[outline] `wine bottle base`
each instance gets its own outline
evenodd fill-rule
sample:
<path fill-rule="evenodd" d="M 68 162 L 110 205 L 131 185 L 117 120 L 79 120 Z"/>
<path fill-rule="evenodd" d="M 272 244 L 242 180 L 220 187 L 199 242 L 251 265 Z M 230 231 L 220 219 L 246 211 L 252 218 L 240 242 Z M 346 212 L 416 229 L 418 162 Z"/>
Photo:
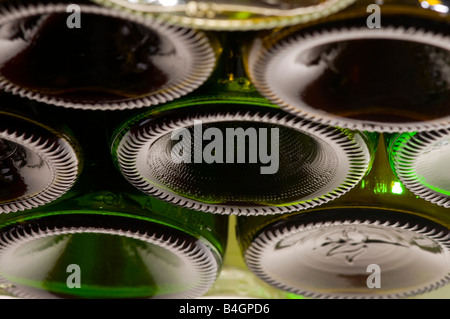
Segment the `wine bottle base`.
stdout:
<path fill-rule="evenodd" d="M 116 135 L 113 153 L 120 171 L 131 184 L 145 193 L 184 207 L 216 214 L 257 215 L 287 213 L 314 207 L 339 197 L 359 182 L 368 169 L 372 150 L 370 141 L 363 135 L 305 121 L 278 110 L 248 101 L 235 99 L 232 103 L 224 100 L 192 101 L 199 104 L 164 112 L 147 113 L 138 120 L 128 122 Z"/>
<path fill-rule="evenodd" d="M 385 24 L 380 28 L 370 29 L 365 24 L 365 20 L 351 19 L 307 26 L 298 30 L 294 29 L 268 39 L 257 39 L 249 51 L 248 62 L 248 71 L 251 79 L 260 92 L 270 100 L 292 114 L 325 124 L 351 129 L 378 132 L 409 132 L 430 130 L 450 126 L 448 65 L 450 60 L 450 48 L 448 36 L 441 31 L 448 26 L 445 22 L 433 23 L 425 19 L 386 15 L 382 17 Z"/>
<path fill-rule="evenodd" d="M 54 212 L 5 226 L 0 229 L 0 281 L 7 291 L 20 298 L 134 298 L 192 298 L 201 296 L 210 288 L 216 279 L 221 261 L 220 256 L 212 246 L 193 236 L 170 226 L 148 221 L 117 215 L 87 211 L 82 213 L 78 212 Z"/>
<path fill-rule="evenodd" d="M 75 27 L 70 26 L 71 13 L 68 13 L 68 4 L 64 1 L 58 3 L 0 6 L 0 28 L 2 29 L 0 53 L 0 88 L 16 95 L 49 104 L 70 108 L 93 110 L 121 110 L 147 107 L 171 101 L 192 92 L 207 80 L 214 69 L 218 53 L 212 41 L 206 34 L 192 30 L 168 26 L 136 14 L 94 5 L 85 4 L 77 6 L 79 11 L 75 12 L 80 18 L 80 25 Z"/>
<path fill-rule="evenodd" d="M 396 211 L 358 207 L 328 209 L 294 215 L 267 226 L 254 238 L 249 239 L 251 243 L 245 251 L 245 259 L 248 266 L 259 277 L 278 288 L 307 297 L 325 299 L 380 299 L 405 298 L 419 295 L 441 287 L 449 283 L 450 279 L 449 256 L 450 231 L 447 227 L 413 214 Z"/>

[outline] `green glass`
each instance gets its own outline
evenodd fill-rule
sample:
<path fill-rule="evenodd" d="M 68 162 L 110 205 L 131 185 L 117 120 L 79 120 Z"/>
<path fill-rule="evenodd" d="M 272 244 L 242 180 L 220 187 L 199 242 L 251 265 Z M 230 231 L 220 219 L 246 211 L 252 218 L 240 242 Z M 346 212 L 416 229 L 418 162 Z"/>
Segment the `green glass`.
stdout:
<path fill-rule="evenodd" d="M 80 147 L 69 128 L 48 117 L 43 117 L 38 114 L 33 103 L 8 94 L 2 93 L 0 97 L 0 213 L 6 213 L 22 211 L 44 205 L 57 199 L 65 194 L 74 184 L 82 168 L 83 162 L 80 152 Z"/>
<path fill-rule="evenodd" d="M 284 291 L 266 283 L 248 269 L 242 257 L 236 235 L 236 224 L 237 216 L 230 216 L 229 221 L 229 231 L 227 249 L 224 258 L 223 265 L 220 276 L 213 286 L 202 298 L 211 299 L 215 298 L 224 299 L 275 299 L 302 299 L 305 297 Z M 270 312 L 269 304 L 266 309 Z"/>
<path fill-rule="evenodd" d="M 448 161 L 450 152 L 449 151 L 450 134 L 448 128 L 439 130 L 422 132 L 395 134 L 388 135 L 389 153 L 391 166 L 397 176 L 407 188 L 418 196 L 435 204 L 443 206 L 447 208 L 450 207 L 450 176 L 447 172 Z"/>
<path fill-rule="evenodd" d="M 448 287 L 449 271 L 450 215 L 447 209 L 424 200 L 409 191 L 393 173 L 390 166 L 384 137 L 381 137 L 371 170 L 356 187 L 340 198 L 315 208 L 296 213 L 279 216 L 237 217 L 237 237 L 245 263 L 253 273 L 274 287 L 310 298 L 365 298 L 370 299 L 419 297 L 430 292 Z"/>
<path fill-rule="evenodd" d="M 199 29 L 232 31 L 239 30 L 253 30 L 273 28 L 303 23 L 330 15 L 352 4 L 356 0 L 285 0 L 277 1 L 255 0 L 225 0 L 217 1 L 205 0 L 201 1 L 179 0 L 160 0 L 156 1 L 142 0 L 135 1 L 127 0 L 93 0 L 103 5 L 113 7 L 125 8 L 138 14 L 144 14 L 149 17 L 175 25 Z"/>
<path fill-rule="evenodd" d="M 117 9 L 100 6 L 91 1 L 83 0 L 75 4 L 70 0 L 53 1 L 43 0 L 8 1 L 2 0 L 0 4 L 0 22 L 2 46 L 0 50 L 0 88 L 18 95 L 46 103 L 69 108 L 103 110 L 119 110 L 139 108 L 160 104 L 180 97 L 194 90 L 206 80 L 214 69 L 220 47 L 211 34 L 191 29 L 173 27 Z"/>
<path fill-rule="evenodd" d="M 320 205 L 342 195 L 354 186 L 365 173 L 371 159 L 371 147 L 366 134 L 318 124 L 290 115 L 261 96 L 245 76 L 239 47 L 246 35 L 242 33 L 233 34 L 233 41 L 225 34 L 227 44 L 217 69 L 208 82 L 194 93 L 182 99 L 131 116 L 114 132 L 112 154 L 118 168 L 129 182 L 143 192 L 181 206 L 216 214 L 253 215 L 287 213 Z M 184 136 L 174 139 L 174 133 L 181 131 Z M 207 137 L 207 131 L 214 132 L 213 136 Z M 230 130 L 237 134 L 230 137 Z M 261 154 L 269 156 L 267 161 Z M 245 158 L 238 156 L 244 154 Z"/>
<path fill-rule="evenodd" d="M 172 205 L 143 194 L 129 185 L 115 169 L 110 157 L 108 139 L 109 113 L 62 109 L 40 106 L 40 112 L 49 114 L 69 125 L 81 146 L 85 165 L 76 183 L 66 195 L 47 205 L 18 213 L 0 215 L 0 281 L 5 290 L 15 296 L 29 298 L 194 298 L 206 293 L 216 280 L 220 271 L 227 241 L 228 221 L 226 217 L 206 214 Z"/>
<path fill-rule="evenodd" d="M 353 129 L 380 132 L 412 132 L 442 128 L 449 123 L 449 75 L 450 51 L 449 41 L 450 1 L 387 0 L 381 1 L 362 0 L 330 16 L 308 23 L 285 28 L 262 31 L 246 45 L 247 70 L 250 78 L 259 91 L 270 100 L 290 112 L 323 123 Z"/>

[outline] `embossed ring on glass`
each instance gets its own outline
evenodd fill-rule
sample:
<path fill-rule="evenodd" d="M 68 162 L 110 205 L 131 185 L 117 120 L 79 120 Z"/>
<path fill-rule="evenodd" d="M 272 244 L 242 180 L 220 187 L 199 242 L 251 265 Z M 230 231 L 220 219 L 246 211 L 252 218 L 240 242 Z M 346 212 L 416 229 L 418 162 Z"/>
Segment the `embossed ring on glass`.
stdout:
<path fill-rule="evenodd" d="M 22 108 L 26 103 L 20 99 L 15 97 L 11 99 L 2 94 L 0 100 L 0 213 L 9 213 L 27 210 L 47 204 L 56 200 L 68 192 L 73 187 L 82 169 L 83 163 L 79 143 L 67 129 L 51 119 L 43 121 L 29 110 Z"/>
<path fill-rule="evenodd" d="M 408 298 L 422 295 L 435 290 L 447 288 L 450 281 L 450 216 L 447 209 L 424 200 L 409 191 L 396 177 L 391 170 L 385 145 L 382 137 L 370 172 L 355 188 L 339 198 L 316 208 L 297 213 L 278 216 L 238 216 L 237 234 L 242 253 L 249 269 L 266 282 L 280 289 L 310 298 L 339 299 L 355 298 L 366 299 Z"/>
<path fill-rule="evenodd" d="M 93 0 L 103 5 L 124 8 L 133 12 L 146 15 L 171 24 L 200 29 L 233 31 L 234 30 L 252 30 L 274 28 L 282 26 L 298 24 L 317 19 L 324 16 L 330 15 L 352 4 L 356 0 L 234 0 L 222 0 L 218 1 L 204 0 L 197 1 L 187 0 Z"/>
<path fill-rule="evenodd" d="M 450 173 L 448 168 L 450 157 L 450 129 L 440 129 L 442 130 L 413 133 L 393 134 L 389 136 L 390 153 L 389 154 L 392 168 L 404 185 L 412 192 L 418 196 L 435 204 L 450 208 Z"/>
<path fill-rule="evenodd" d="M 53 113 L 61 112 L 57 117 L 72 129 L 83 150 L 84 167 L 76 183 L 66 194 L 52 203 L 12 214 L 0 214 L 0 286 L 14 296 L 21 298 L 70 298 L 93 299 L 160 298 L 196 298 L 206 293 L 215 282 L 220 272 L 227 243 L 228 229 L 228 217 L 199 212 L 179 207 L 145 195 L 126 183 L 111 163 L 107 141 L 104 137 L 105 129 L 103 116 L 108 112 L 96 112 L 83 121 L 92 128 L 88 130 L 79 124 L 86 113 L 58 108 Z"/>
<path fill-rule="evenodd" d="M 336 14 L 312 22 L 291 27 L 261 32 L 247 47 L 247 62 L 249 77 L 262 94 L 291 113 L 325 124 L 360 130 L 383 132 L 410 132 L 437 129 L 450 126 L 450 1 L 389 0 L 377 2 L 370 0 L 361 0 Z"/>
<path fill-rule="evenodd" d="M 343 195 L 361 180 L 365 174 L 371 160 L 372 146 L 370 138 L 363 133 L 331 127 L 304 120 L 282 111 L 255 92 L 253 87 L 238 86 L 240 78 L 231 84 L 205 94 L 182 99 L 148 111 L 125 122 L 117 131 L 112 150 L 112 154 L 118 168 L 130 183 L 145 193 L 182 206 L 211 213 L 224 214 L 251 215 L 288 213 L 320 205 Z M 233 84 L 239 88 L 233 92 Z"/>
<path fill-rule="evenodd" d="M 12 1 L 0 1 L 0 88 L 11 93 L 42 102 L 70 108 L 102 110 L 119 110 L 152 106 L 176 99 L 191 92 L 201 85 L 210 75 L 214 68 L 220 49 L 217 43 L 211 36 L 196 30 L 170 26 L 152 19 L 131 14 L 115 8 L 107 8 L 86 0 L 80 1 L 75 4 L 69 0 L 42 1 L 32 0 Z"/>

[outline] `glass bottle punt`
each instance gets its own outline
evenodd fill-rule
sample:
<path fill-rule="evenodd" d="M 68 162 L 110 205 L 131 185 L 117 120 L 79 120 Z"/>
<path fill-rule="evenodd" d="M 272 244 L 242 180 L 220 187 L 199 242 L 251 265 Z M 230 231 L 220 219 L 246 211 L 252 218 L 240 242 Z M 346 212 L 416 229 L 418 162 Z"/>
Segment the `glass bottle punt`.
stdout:
<path fill-rule="evenodd" d="M 309 298 L 338 299 L 380 299 L 417 297 L 447 286 L 450 278 L 450 216 L 448 209 L 431 203 L 411 193 L 392 173 L 383 137 L 382 137 L 371 170 L 356 187 L 340 198 L 315 208 L 296 213 L 277 216 L 257 216 L 253 218 L 238 215 L 237 236 L 246 265 L 261 279 L 277 288 Z"/>
<path fill-rule="evenodd" d="M 127 0 L 93 0 L 104 6 L 125 8 L 132 12 L 148 16 L 173 25 L 180 25 L 186 27 L 206 30 L 225 31 L 259 30 L 303 23 L 333 14 L 352 4 L 356 0 L 297 0 L 293 1 L 287 0 L 276 1 L 258 0 L 225 0 L 217 1 L 205 0 L 201 1 L 167 0 L 154 1 L 142 0 L 135 1 Z"/>
<path fill-rule="evenodd" d="M 68 0 L 49 1 L 21 0 L 21 1 L 0 1 L 0 38 L 2 44 L 0 48 L 0 88 L 17 95 L 49 104 L 70 108 L 102 110 L 120 110 L 147 107 L 167 102 L 185 95 L 199 87 L 212 73 L 221 48 L 212 34 L 192 29 L 170 26 L 157 21 L 114 8 L 108 8 L 87 0 L 77 1 L 77 5 Z"/>
<path fill-rule="evenodd" d="M 449 126 L 450 58 L 450 3 L 446 1 L 385 0 L 379 1 L 361 0 L 332 15 L 311 22 L 290 27 L 262 31 L 251 37 L 246 46 L 246 61 L 247 71 L 252 82 L 264 96 L 290 113 L 318 122 L 350 129 L 380 132 L 414 132 L 445 128 Z"/>

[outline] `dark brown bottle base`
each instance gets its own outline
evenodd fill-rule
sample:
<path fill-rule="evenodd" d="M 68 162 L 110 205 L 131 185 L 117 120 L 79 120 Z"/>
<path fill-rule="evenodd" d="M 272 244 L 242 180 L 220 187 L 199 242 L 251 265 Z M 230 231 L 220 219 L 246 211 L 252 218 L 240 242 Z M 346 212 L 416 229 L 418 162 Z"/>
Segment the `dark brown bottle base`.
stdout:
<path fill-rule="evenodd" d="M 320 122 L 347 128 L 372 131 L 389 132 L 423 130 L 450 125 L 450 84 L 449 80 L 450 48 L 445 30 L 449 27 L 444 22 L 432 21 L 416 17 L 406 17 L 387 13 L 383 16 L 381 29 L 370 29 L 366 24 L 366 19 L 350 19 L 339 21 L 326 21 L 299 29 L 278 40 L 268 52 L 252 62 L 250 69 L 256 85 L 261 92 L 271 100 L 293 114 L 304 116 Z M 321 44 L 310 47 L 314 40 Z M 338 36 L 342 36 L 339 41 L 333 40 Z"/>
<path fill-rule="evenodd" d="M 177 98 L 190 92 L 202 84 L 208 77 L 214 66 L 216 57 L 209 39 L 205 34 L 191 30 L 163 25 L 142 17 L 110 8 L 94 5 L 80 4 L 80 26 L 73 26 L 68 23 L 70 16 L 66 11 L 63 3 L 57 4 L 52 3 L 44 5 L 45 10 L 37 16 L 37 3 L 26 6 L 13 6 L 4 12 L 5 17 L 0 16 L 0 22 L 4 19 L 2 39 L 5 44 L 0 50 L 0 81 L 3 89 L 18 95 L 50 104 L 74 108 L 103 110 L 140 108 L 161 103 Z M 14 14 L 22 17 L 10 22 L 7 17 Z"/>

